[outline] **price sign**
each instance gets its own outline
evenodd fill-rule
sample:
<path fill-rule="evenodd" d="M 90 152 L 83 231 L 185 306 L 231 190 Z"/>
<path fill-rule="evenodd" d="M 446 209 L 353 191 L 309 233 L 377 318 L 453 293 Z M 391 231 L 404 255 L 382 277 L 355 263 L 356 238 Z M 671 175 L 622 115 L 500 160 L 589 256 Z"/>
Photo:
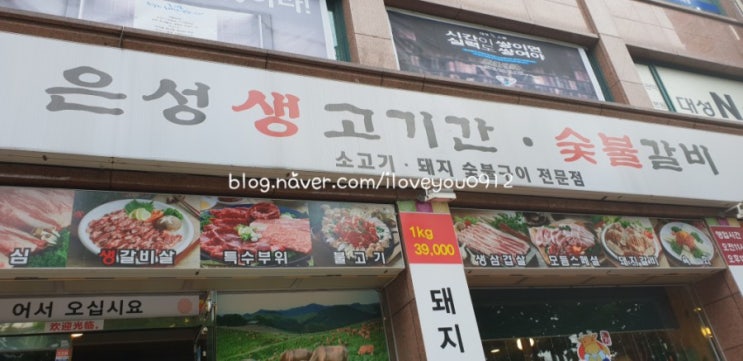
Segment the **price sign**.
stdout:
<path fill-rule="evenodd" d="M 461 264 L 462 262 L 451 217 L 449 214 L 415 213 L 400 213 L 401 232 L 408 263 L 433 264 Z"/>

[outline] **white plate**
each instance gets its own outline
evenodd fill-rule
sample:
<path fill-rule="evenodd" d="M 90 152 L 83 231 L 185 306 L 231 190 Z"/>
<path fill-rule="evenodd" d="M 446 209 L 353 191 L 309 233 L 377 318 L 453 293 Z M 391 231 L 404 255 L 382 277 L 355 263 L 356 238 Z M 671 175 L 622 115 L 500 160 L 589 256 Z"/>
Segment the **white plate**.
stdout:
<path fill-rule="evenodd" d="M 704 232 L 689 224 L 681 222 L 671 222 L 664 225 L 659 233 L 662 244 L 666 251 L 670 256 L 683 263 L 689 265 L 698 266 L 710 264 L 714 254 L 714 247 L 711 241 Z M 696 233 L 702 242 L 700 243 L 695 241 L 695 245 L 708 255 L 706 258 L 695 258 L 685 247 L 680 254 L 676 253 L 669 242 L 669 240 L 675 240 L 672 230 L 673 227 L 677 227 L 691 234 Z"/>
<path fill-rule="evenodd" d="M 618 260 L 623 256 L 615 254 L 613 250 L 607 245 L 606 234 L 607 230 L 611 228 L 614 224 L 618 224 L 617 222 L 608 224 L 602 229 L 601 234 L 601 241 L 603 245 L 606 252 L 615 259 Z M 655 251 L 652 256 L 658 259 L 661 251 L 661 246 L 657 238 L 654 234 L 652 240 L 654 245 Z M 620 226 L 621 228 L 621 223 Z"/>
<path fill-rule="evenodd" d="M 130 202 L 134 199 L 123 199 L 102 204 L 88 212 L 81 220 L 78 229 L 78 236 L 82 244 L 88 249 L 96 255 L 100 254 L 100 247 L 94 244 L 87 231 L 89 223 L 93 221 L 101 218 L 106 215 L 123 209 Z M 163 210 L 170 208 L 178 210 L 184 217 L 181 228 L 175 233 L 182 236 L 181 241 L 177 243 L 173 249 L 179 254 L 190 244 L 194 235 L 194 226 L 185 216 L 186 212 L 176 206 L 172 206 L 158 201 L 152 201 L 154 209 Z M 141 202 L 151 202 L 148 200 L 137 200 Z"/>

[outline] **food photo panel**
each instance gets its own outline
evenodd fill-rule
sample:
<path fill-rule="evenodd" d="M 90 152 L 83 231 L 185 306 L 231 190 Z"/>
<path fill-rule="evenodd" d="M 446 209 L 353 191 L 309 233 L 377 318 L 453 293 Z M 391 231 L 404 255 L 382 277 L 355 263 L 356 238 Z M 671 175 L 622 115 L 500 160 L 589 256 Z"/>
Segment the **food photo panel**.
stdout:
<path fill-rule="evenodd" d="M 610 262 L 617 266 L 624 267 L 665 267 L 669 266 L 659 239 L 654 230 L 650 219 L 643 217 L 615 216 L 593 216 L 594 229 L 604 250 Z"/>
<path fill-rule="evenodd" d="M 233 197 L 218 197 L 214 205 L 200 213 L 201 234 L 199 238 L 202 267 L 307 267 L 313 265 L 313 248 L 307 202 Z"/>
<path fill-rule="evenodd" d="M 70 228 L 75 190 L 9 187 L 0 187 L 0 269 L 25 267 L 34 268 L 46 268 L 65 267 L 70 238 Z"/>
<path fill-rule="evenodd" d="M 71 229 L 72 239 L 70 243 L 67 267 L 162 267 L 199 268 L 198 239 L 199 233 L 198 210 L 201 196 L 168 195 L 164 194 L 88 191 L 76 191 Z"/>
<path fill-rule="evenodd" d="M 454 224 L 461 255 L 465 266 L 472 267 L 492 267 L 499 268 L 522 267 L 536 267 L 545 266 L 545 262 L 536 247 L 532 245 L 529 235 L 528 225 L 522 213 L 511 211 L 460 209 L 451 209 Z"/>
<path fill-rule="evenodd" d="M 724 262 L 716 248 L 712 236 L 703 220 L 663 219 L 650 219 L 653 223 L 655 231 L 667 256 L 670 265 L 677 267 L 724 267 Z"/>
<path fill-rule="evenodd" d="M 393 205 L 339 202 L 310 202 L 310 218 L 314 251 L 315 266 L 347 266 L 351 267 L 366 266 L 385 266 L 402 262 L 402 250 L 399 234 L 395 209 Z"/>
<path fill-rule="evenodd" d="M 530 212 L 522 212 L 523 216 L 527 225 L 531 242 L 536 248 L 548 267 L 609 267 L 614 266 L 609 262 L 601 245 L 593 223 L 593 217 L 586 215 Z"/>

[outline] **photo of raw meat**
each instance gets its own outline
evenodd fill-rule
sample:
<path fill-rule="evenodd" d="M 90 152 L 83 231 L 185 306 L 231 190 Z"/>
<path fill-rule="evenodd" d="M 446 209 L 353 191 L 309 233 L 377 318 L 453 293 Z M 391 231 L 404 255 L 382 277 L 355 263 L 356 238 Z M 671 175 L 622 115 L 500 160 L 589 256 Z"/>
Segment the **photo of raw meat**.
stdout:
<path fill-rule="evenodd" d="M 74 190 L 6 187 L 0 189 L 0 268 L 10 268 L 16 266 L 49 267 L 65 267 L 67 244 L 69 240 L 69 233 L 67 229 L 71 223 L 74 194 Z"/>
<path fill-rule="evenodd" d="M 451 209 L 461 254 L 466 265 L 482 267 L 523 267 L 540 265 L 536 250 L 532 246 L 530 241 L 526 222 L 521 213 L 511 211 Z"/>
<path fill-rule="evenodd" d="M 293 207 L 278 205 L 270 201 L 262 201 L 254 204 L 240 204 L 218 208 L 213 208 L 203 212 L 201 216 L 202 233 L 199 239 L 202 256 L 202 264 L 217 266 L 239 265 L 244 266 L 289 266 L 308 265 L 312 252 L 312 245 L 309 219 L 306 211 L 300 211 Z M 301 207 L 306 209 L 306 204 Z"/>

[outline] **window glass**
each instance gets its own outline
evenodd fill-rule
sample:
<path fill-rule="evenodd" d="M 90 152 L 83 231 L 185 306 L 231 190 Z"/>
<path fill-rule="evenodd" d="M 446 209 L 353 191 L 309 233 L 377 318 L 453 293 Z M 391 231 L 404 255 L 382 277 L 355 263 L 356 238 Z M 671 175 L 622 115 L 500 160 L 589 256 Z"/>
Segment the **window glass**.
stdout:
<path fill-rule="evenodd" d="M 639 65 L 640 74 L 651 98 L 658 97 L 652 90 L 654 83 L 659 90 L 667 95 L 667 108 L 671 109 L 676 112 L 718 119 L 736 121 L 743 121 L 743 82 L 731 79 L 727 79 L 688 72 L 675 69 L 651 65 L 648 69 L 655 75 L 652 80 L 647 77 L 646 71 L 641 69 L 643 65 Z M 663 109 L 658 105 L 655 109 Z"/>
<path fill-rule="evenodd" d="M 710 334 L 688 292 L 683 287 L 663 288 L 616 288 L 500 290 L 472 290 L 472 300 L 486 355 L 488 361 L 513 361 L 530 360 L 537 361 L 610 360 L 715 360 L 719 359 L 709 340 Z"/>
<path fill-rule="evenodd" d="M 525 90 L 579 98 L 603 100 L 603 96 L 584 49 L 577 47 L 494 30 L 451 22 L 393 10 L 389 10 L 389 16 L 400 70 L 496 85 Z"/>
<path fill-rule="evenodd" d="M 642 81 L 643 86 L 648 94 L 652 102 L 654 109 L 669 111 L 670 110 L 667 104 L 660 87 L 658 86 L 653 74 L 649 66 L 641 64 L 636 64 L 636 68 L 640 77 Z"/>
<path fill-rule="evenodd" d="M 725 13 L 720 5 L 718 0 L 661 0 L 663 1 L 674 4 L 687 7 L 701 11 L 722 15 L 726 14 Z"/>
<path fill-rule="evenodd" d="M 25 10 L 36 11 L 105 23 L 142 29 L 177 35 L 296 53 L 308 56 L 335 59 L 335 52 L 330 22 L 326 4 L 324 0 L 150 0 L 81 0 L 53 1 L 54 6 L 29 5 L 25 2 L 17 0 L 0 0 L 0 5 Z"/>

